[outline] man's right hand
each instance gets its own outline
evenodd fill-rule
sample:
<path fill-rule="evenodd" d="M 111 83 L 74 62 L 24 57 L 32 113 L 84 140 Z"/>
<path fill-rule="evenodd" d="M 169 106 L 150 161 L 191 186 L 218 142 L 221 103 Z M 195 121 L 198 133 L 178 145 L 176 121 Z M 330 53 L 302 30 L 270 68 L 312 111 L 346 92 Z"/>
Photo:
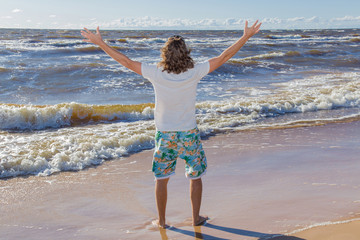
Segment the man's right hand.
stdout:
<path fill-rule="evenodd" d="M 252 37 L 254 35 L 260 31 L 260 27 L 262 23 L 256 24 L 258 23 L 258 19 L 251 27 L 248 27 L 248 21 L 245 22 L 244 32 L 243 35 L 248 38 Z"/>

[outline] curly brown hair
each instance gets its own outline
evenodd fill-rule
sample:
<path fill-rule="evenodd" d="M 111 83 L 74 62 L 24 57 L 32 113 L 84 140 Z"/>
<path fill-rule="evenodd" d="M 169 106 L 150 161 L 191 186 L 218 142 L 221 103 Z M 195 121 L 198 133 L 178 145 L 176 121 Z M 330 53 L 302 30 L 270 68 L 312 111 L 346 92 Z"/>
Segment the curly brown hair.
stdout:
<path fill-rule="evenodd" d="M 194 62 L 190 55 L 191 50 L 187 48 L 184 40 L 181 36 L 175 35 L 177 36 L 170 37 L 161 50 L 162 61 L 158 62 L 158 66 L 163 68 L 163 71 L 167 71 L 168 73 L 172 73 L 179 74 L 188 70 L 194 67 Z"/>

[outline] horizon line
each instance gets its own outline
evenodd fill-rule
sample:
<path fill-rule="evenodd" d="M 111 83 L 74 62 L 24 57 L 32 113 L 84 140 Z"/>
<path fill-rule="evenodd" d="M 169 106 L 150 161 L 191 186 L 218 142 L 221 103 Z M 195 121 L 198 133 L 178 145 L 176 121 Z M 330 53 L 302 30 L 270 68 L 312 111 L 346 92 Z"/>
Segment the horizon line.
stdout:
<path fill-rule="evenodd" d="M 152 28 L 154 29 L 148 28 L 104 28 L 99 30 L 104 31 L 243 31 L 243 29 L 220 29 L 222 28 L 215 29 L 209 28 L 205 29 L 179 28 L 180 29 L 172 28 Z M 347 27 L 335 28 L 328 27 L 326 28 L 265 28 L 260 30 L 346 30 L 351 29 L 356 30 L 360 29 L 360 27 Z M 6 30 L 4 29 L 11 30 L 83 30 L 83 28 L 42 28 L 22 27 L 0 27 L 0 30 Z"/>

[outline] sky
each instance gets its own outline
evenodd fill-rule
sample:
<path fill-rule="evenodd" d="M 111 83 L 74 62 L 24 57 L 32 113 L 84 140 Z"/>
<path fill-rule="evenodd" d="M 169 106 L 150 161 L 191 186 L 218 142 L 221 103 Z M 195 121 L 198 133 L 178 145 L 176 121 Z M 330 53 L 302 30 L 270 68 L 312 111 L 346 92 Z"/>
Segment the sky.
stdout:
<path fill-rule="evenodd" d="M 205 30 L 242 30 L 246 19 L 252 22 L 258 19 L 263 23 L 262 29 L 311 29 L 344 28 L 360 28 L 360 0 L 344 0 L 340 1 L 328 0 L 251 0 L 244 1 L 240 0 L 184 0 L 180 1 L 172 0 L 63 0 L 0 0 L 0 28 L 72 29 L 95 28 L 99 25 L 101 29 L 144 29 L 155 30 L 159 29 L 182 30 L 186 29 Z"/>

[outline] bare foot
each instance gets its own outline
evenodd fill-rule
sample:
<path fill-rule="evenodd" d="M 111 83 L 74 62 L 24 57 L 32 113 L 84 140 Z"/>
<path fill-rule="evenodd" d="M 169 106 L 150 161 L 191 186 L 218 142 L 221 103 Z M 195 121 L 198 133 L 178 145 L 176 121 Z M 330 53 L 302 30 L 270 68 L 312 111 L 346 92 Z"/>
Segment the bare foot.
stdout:
<path fill-rule="evenodd" d="M 206 216 L 198 216 L 200 217 L 196 220 L 198 221 L 193 221 L 193 226 L 199 226 L 204 225 L 209 218 Z"/>
<path fill-rule="evenodd" d="M 153 221 L 152 222 L 153 226 L 158 227 L 164 229 L 169 228 L 169 225 L 165 224 L 160 224 L 159 220 L 158 219 Z"/>

